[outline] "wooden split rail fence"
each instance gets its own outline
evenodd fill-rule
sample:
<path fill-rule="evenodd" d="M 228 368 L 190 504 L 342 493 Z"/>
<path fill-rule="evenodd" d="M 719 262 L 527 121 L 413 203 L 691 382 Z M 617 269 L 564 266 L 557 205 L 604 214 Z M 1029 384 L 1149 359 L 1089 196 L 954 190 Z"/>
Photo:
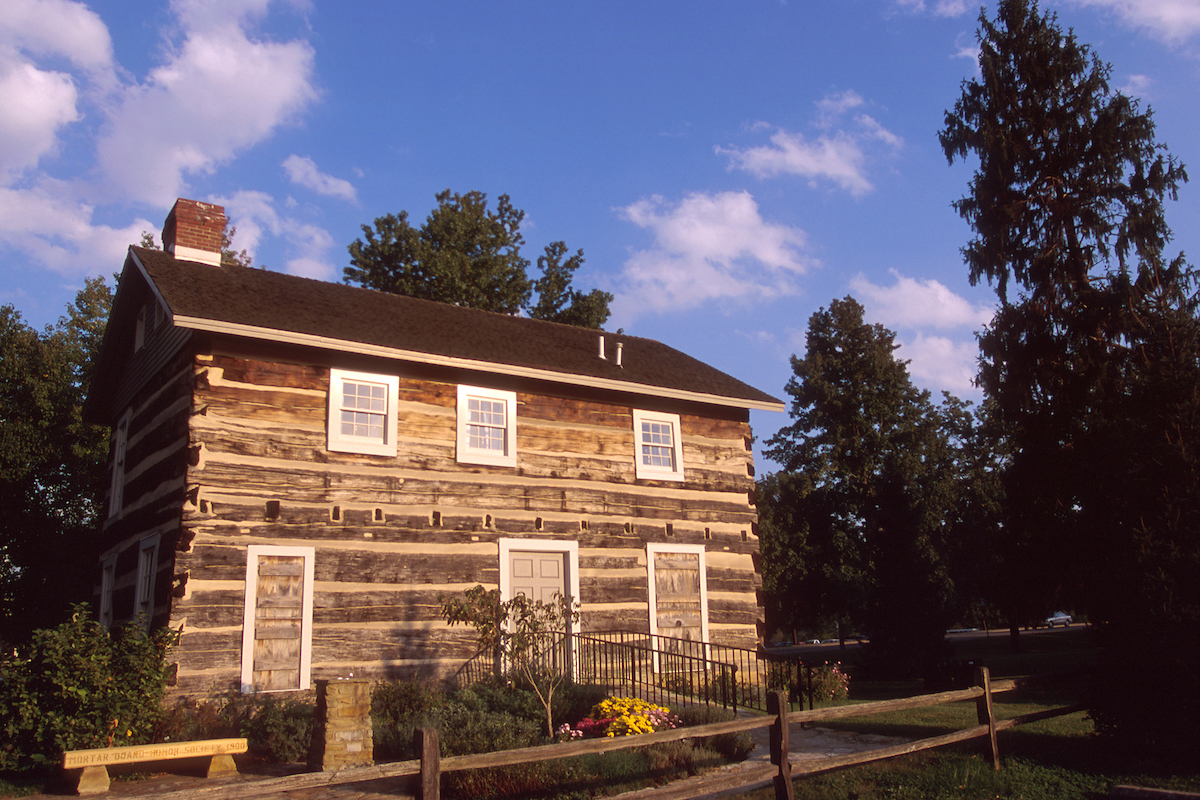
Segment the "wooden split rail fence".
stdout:
<path fill-rule="evenodd" d="M 651 744 L 766 728 L 770 729 L 770 765 L 750 765 L 719 772 L 675 790 L 669 785 L 655 790 L 655 800 L 679 800 L 717 793 L 743 791 L 774 785 L 778 800 L 793 800 L 792 778 L 802 774 L 813 774 L 908 754 L 979 738 L 988 738 L 994 769 L 1001 769 L 997 733 L 1019 725 L 1083 710 L 1080 705 L 1052 709 L 998 721 L 993 714 L 992 695 L 1018 688 L 1018 680 L 991 681 L 987 668 L 978 668 L 976 687 L 891 700 L 789 712 L 786 693 L 775 691 L 768 696 L 768 715 L 632 736 L 598 739 L 463 756 L 439 757 L 436 730 L 426 729 L 416 732 L 420 759 L 326 772 L 192 788 L 182 792 L 160 795 L 158 800 L 198 800 L 208 794 L 222 798 L 240 798 L 340 784 L 409 777 L 409 796 L 423 800 L 440 800 L 440 773 L 461 770 L 509 766 L 645 746 Z M 793 765 L 789 759 L 789 725 L 877 714 L 970 700 L 976 700 L 978 725 L 947 734 L 842 756 L 814 759 Z"/>

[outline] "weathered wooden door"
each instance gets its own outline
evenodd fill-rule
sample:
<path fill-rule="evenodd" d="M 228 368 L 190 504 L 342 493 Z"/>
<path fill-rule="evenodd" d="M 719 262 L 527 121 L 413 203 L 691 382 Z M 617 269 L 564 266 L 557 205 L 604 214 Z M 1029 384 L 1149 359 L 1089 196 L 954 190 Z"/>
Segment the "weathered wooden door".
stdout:
<path fill-rule="evenodd" d="M 248 554 L 242 678 L 243 691 L 276 691 L 308 688 L 312 615 L 313 549 L 307 548 L 252 546 Z"/>
<path fill-rule="evenodd" d="M 698 553 L 674 552 L 658 552 L 653 555 L 656 607 L 652 612 L 656 615 L 657 633 L 662 636 L 696 642 L 703 642 L 700 561 Z M 683 651 L 677 643 L 664 642 L 664 648 L 670 651 Z"/>
<path fill-rule="evenodd" d="M 254 691 L 266 691 L 298 688 L 303 624 L 302 602 L 303 594 L 304 560 L 301 556 L 260 556 L 258 560 L 254 630 L 253 678 L 252 683 Z"/>

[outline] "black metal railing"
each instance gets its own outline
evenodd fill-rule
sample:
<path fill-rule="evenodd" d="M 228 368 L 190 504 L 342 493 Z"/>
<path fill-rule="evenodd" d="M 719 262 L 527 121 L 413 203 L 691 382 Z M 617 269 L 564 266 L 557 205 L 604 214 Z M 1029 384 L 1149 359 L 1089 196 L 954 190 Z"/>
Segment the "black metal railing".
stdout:
<path fill-rule="evenodd" d="M 538 670 L 570 675 L 574 680 L 608 686 L 613 691 L 664 704 L 699 703 L 719 705 L 736 710 L 740 707 L 766 711 L 767 693 L 777 690 L 787 691 L 791 704 L 801 704 L 806 693 L 812 706 L 811 667 L 796 659 L 769 658 L 758 650 L 631 631 L 609 631 L 547 635 L 547 641 L 533 649 L 534 666 Z M 481 680 L 510 670 L 498 668 L 494 654 L 481 652 L 464 664 L 454 678 L 459 685 Z"/>

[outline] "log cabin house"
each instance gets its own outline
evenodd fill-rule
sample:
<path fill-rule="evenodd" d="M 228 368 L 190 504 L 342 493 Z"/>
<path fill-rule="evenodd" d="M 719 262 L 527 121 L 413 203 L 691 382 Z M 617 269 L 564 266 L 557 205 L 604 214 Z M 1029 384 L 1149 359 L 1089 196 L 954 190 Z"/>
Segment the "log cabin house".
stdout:
<path fill-rule="evenodd" d="M 762 633 L 749 409 L 783 410 L 782 402 L 657 341 L 446 305 L 269 271 L 220 264 L 223 207 L 180 199 L 165 221 L 162 250 L 129 247 L 85 413 L 90 421 L 111 426 L 110 485 L 100 539 L 97 609 L 104 625 L 139 617 L 183 631 L 174 655 L 179 693 L 302 690 L 320 677 L 431 677 L 448 674 L 474 653 L 474 632 L 444 624 L 438 598 L 479 584 L 544 598 L 558 591 L 580 600 L 582 630 L 633 630 L 754 647 Z"/>

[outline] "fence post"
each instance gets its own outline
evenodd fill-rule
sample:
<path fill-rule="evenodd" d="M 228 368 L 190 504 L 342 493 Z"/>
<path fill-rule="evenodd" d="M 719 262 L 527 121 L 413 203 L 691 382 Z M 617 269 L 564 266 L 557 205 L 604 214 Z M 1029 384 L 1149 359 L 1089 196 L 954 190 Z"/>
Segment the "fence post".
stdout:
<path fill-rule="evenodd" d="M 778 771 L 774 778 L 775 794 L 776 800 L 794 800 L 794 790 L 792 782 L 789 755 L 789 736 L 787 693 L 775 690 L 768 693 L 767 700 L 767 713 L 776 717 L 769 730 L 770 740 L 769 750 L 771 763 L 778 766 Z"/>
<path fill-rule="evenodd" d="M 978 724 L 986 724 L 989 729 L 989 739 L 991 748 L 994 770 L 999 771 L 1001 767 L 998 746 L 997 734 L 990 687 L 990 674 L 987 667 L 979 667 L 976 671 L 976 684 L 983 689 L 983 695 L 976 700 Z"/>
<path fill-rule="evenodd" d="M 420 728 L 414 732 L 414 748 L 417 752 L 420 761 L 419 784 L 417 794 L 418 800 L 440 800 L 440 754 L 437 730 L 433 728 Z"/>
<path fill-rule="evenodd" d="M 812 680 L 813 672 L 813 668 L 811 664 L 806 664 L 807 688 L 808 702 L 809 710 L 813 711 L 813 684 Z"/>

